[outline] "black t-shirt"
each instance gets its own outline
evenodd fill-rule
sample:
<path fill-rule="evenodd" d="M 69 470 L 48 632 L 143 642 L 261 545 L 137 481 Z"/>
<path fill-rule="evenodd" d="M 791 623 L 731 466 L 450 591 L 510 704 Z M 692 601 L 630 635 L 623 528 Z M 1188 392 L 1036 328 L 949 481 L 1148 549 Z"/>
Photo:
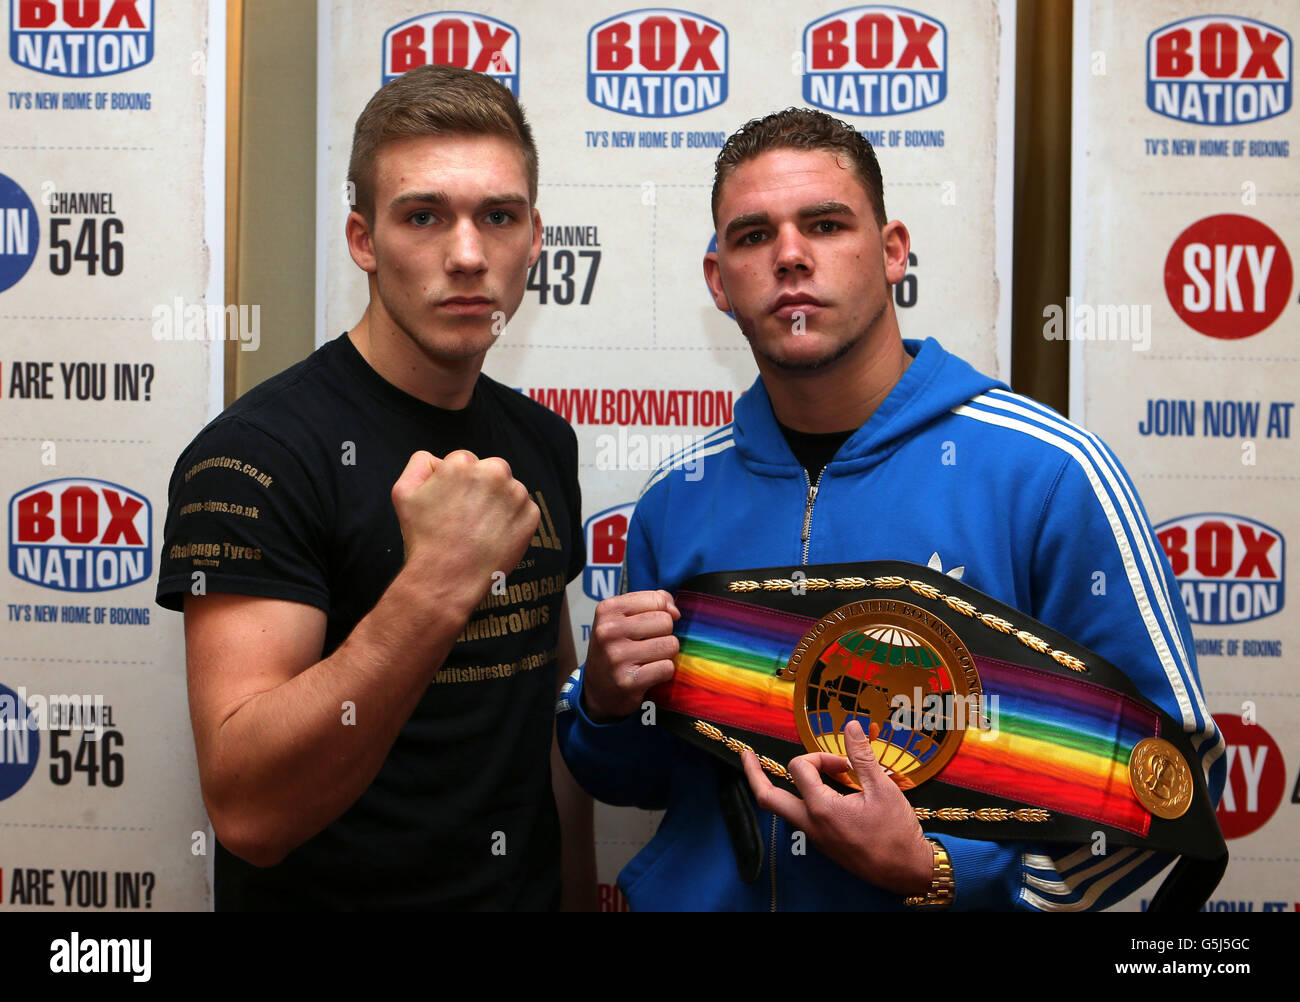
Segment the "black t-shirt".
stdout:
<path fill-rule="evenodd" d="M 778 421 L 778 425 L 798 463 L 804 467 L 811 483 L 816 483 L 823 469 L 833 458 L 843 444 L 855 433 L 857 429 L 828 433 L 806 433 L 789 428 Z"/>
<path fill-rule="evenodd" d="M 395 388 L 368 365 L 345 334 L 238 400 L 199 434 L 182 455 L 171 478 L 158 590 L 159 604 L 178 610 L 201 570 L 204 591 L 280 598 L 317 606 L 328 615 L 323 657 L 332 653 L 380 598 L 404 562 L 402 536 L 389 491 L 415 450 L 441 456 L 458 449 L 505 459 L 541 509 L 541 523 L 522 561 L 480 605 L 394 744 L 374 782 L 347 812 L 272 868 L 255 868 L 218 846 L 215 889 L 217 909 L 287 908 L 432 908 L 541 909 L 559 904 L 559 833 L 548 765 L 554 717 L 560 612 L 565 586 L 585 566 L 575 434 L 562 417 L 481 374 L 468 407 L 456 412 L 433 407 Z"/>

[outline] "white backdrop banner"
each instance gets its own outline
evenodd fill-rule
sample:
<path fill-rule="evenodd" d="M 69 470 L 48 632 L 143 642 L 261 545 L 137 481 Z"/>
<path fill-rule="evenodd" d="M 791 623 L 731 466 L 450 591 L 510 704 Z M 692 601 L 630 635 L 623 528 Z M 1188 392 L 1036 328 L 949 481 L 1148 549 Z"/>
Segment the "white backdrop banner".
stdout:
<path fill-rule="evenodd" d="M 208 908 L 210 835 L 199 791 L 187 706 L 181 618 L 153 604 L 168 479 L 174 459 L 219 403 L 221 345 L 204 305 L 221 302 L 224 188 L 224 1 L 177 4 L 145 0 L 111 3 L 4 0 L 4 57 L 0 59 L 0 408 L 0 493 L 5 505 L 4 639 L 0 668 L 0 908 L 105 910 Z"/>
<path fill-rule="evenodd" d="M 1295 254 L 1300 248 L 1300 178 L 1295 163 L 1296 113 L 1293 106 L 1294 40 L 1300 27 L 1300 9 L 1291 0 L 1150 0 L 1144 4 L 1075 3 L 1072 289 L 1070 301 L 1045 313 L 1045 334 L 1072 339 L 1071 416 L 1108 441 L 1132 475 L 1179 582 L 1179 596 L 1191 621 L 1207 705 L 1225 735 L 1228 782 L 1218 816 L 1232 854 L 1229 869 L 1208 910 L 1300 911 L 1300 787 L 1297 777 L 1300 686 L 1284 652 L 1300 645 L 1300 617 L 1286 603 L 1287 541 L 1300 526 L 1293 493 L 1300 482 L 1300 456 L 1292 430 L 1300 357 L 1296 350 Z"/>

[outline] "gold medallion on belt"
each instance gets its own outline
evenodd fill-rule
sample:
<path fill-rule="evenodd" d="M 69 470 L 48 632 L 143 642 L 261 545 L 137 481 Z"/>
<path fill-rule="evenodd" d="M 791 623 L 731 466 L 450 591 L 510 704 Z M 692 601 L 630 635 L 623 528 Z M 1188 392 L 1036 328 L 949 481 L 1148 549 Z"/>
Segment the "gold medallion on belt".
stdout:
<path fill-rule="evenodd" d="M 1187 812 L 1192 802 L 1194 787 L 1190 767 L 1174 745 L 1165 739 L 1152 737 L 1141 740 L 1134 746 L 1129 763 L 1130 784 L 1138 800 L 1151 814 L 1164 819 L 1177 819 Z"/>

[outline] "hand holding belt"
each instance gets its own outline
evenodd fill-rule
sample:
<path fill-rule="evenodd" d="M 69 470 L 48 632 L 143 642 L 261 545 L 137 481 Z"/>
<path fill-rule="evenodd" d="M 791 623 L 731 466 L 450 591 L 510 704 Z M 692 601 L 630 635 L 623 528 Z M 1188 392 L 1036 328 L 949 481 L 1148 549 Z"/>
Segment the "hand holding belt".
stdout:
<path fill-rule="evenodd" d="M 1102 832 L 1108 844 L 1131 845 L 1185 856 L 1150 907 L 1200 907 L 1221 878 L 1228 856 L 1196 754 L 1178 722 L 1144 697 L 1120 669 L 1046 626 L 950 577 L 918 564 L 884 561 L 712 573 L 686 581 L 675 598 L 682 615 L 676 630 L 680 645 L 674 680 L 651 691 L 664 727 L 735 766 L 744 747 L 755 749 L 766 771 L 793 790 L 783 763 L 807 750 L 844 754 L 843 726 L 855 718 L 868 731 L 876 758 L 904 791 L 927 831 L 984 839 L 1090 843 Z M 838 777 L 846 791 L 857 786 L 853 775 Z"/>

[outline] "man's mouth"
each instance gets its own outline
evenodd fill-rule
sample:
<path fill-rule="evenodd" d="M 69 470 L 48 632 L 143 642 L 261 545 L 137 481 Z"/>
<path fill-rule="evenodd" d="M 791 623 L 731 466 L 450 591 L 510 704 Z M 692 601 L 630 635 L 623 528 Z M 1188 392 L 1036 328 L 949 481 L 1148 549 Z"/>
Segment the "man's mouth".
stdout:
<path fill-rule="evenodd" d="M 824 303 L 816 297 L 807 293 L 785 293 L 775 299 L 771 313 L 785 319 L 794 319 L 796 314 L 808 315 L 824 307 Z"/>
<path fill-rule="evenodd" d="M 445 299 L 437 303 L 438 307 L 454 314 L 469 316 L 486 314 L 492 311 L 494 307 L 494 301 L 488 297 L 476 296 L 457 296 Z"/>

